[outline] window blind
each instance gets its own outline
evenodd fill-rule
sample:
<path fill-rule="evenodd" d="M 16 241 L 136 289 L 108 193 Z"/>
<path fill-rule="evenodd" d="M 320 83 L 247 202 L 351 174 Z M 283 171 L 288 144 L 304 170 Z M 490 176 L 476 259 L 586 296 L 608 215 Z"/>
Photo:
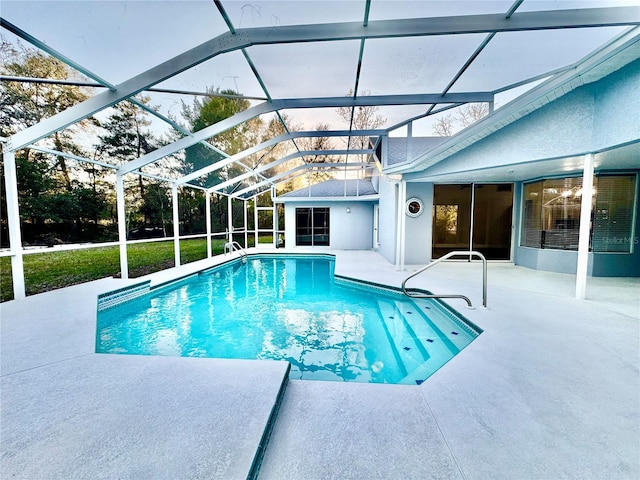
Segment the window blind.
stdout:
<path fill-rule="evenodd" d="M 594 252 L 614 252 L 629 253 L 634 240 L 632 237 L 633 233 L 633 218 L 636 175 L 603 175 L 598 177 L 596 204 L 593 219 L 593 227 L 592 248 Z"/>

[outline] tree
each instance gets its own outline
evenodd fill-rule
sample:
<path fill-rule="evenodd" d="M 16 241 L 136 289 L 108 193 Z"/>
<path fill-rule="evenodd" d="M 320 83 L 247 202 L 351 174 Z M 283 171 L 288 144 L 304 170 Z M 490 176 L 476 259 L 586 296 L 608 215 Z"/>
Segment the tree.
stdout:
<path fill-rule="evenodd" d="M 207 92 L 213 95 L 203 100 L 196 98 L 191 105 L 182 102 L 182 116 L 188 123 L 188 130 L 195 132 L 220 122 L 249 108 L 250 104 L 247 99 L 238 98 L 239 94 L 232 90 L 220 90 L 216 88 L 208 87 Z M 207 140 L 213 146 L 229 155 L 233 155 L 246 149 L 258 142 L 262 122 L 258 117 L 224 131 Z M 220 160 L 225 157 L 201 144 L 196 144 L 186 149 L 183 170 L 185 174 L 200 169 Z M 227 179 L 237 173 L 239 167 L 233 165 L 220 170 L 213 176 L 206 179 L 208 184 L 216 183 L 216 180 Z"/>
<path fill-rule="evenodd" d="M 248 100 L 240 98 L 238 93 L 232 90 L 222 90 L 211 87 L 206 90 L 212 95 L 203 100 L 196 98 L 191 105 L 182 102 L 182 116 L 188 123 L 188 129 L 195 132 L 217 123 L 249 108 L 250 104 Z M 225 131 L 207 140 L 213 146 L 229 155 L 243 151 L 259 142 L 263 124 L 257 117 Z M 182 168 L 185 175 L 222 160 L 225 156 L 201 144 L 196 144 L 186 149 Z M 184 201 L 187 206 L 184 210 L 187 216 L 182 218 L 185 228 L 196 228 L 199 223 L 195 217 L 200 215 L 202 209 L 194 207 L 193 202 L 198 202 L 202 204 L 201 196 L 182 188 L 180 203 Z M 210 187 L 232 178 L 245 171 L 242 167 L 234 163 L 202 177 L 197 181 L 200 185 Z M 226 199 L 216 195 L 212 199 L 212 225 L 227 226 L 227 210 Z M 225 192 L 238 187 L 237 185 Z"/>
<path fill-rule="evenodd" d="M 451 136 L 462 128 L 466 128 L 489 114 L 489 107 L 487 103 L 468 103 L 456 110 L 456 115 L 449 113 L 438 118 L 432 127 L 433 133 L 439 136 Z M 456 123 L 460 125 L 460 129 L 456 127 Z"/>
<path fill-rule="evenodd" d="M 387 120 L 380 113 L 378 106 L 371 106 L 341 107 L 336 109 L 337 114 L 346 122 L 350 124 L 354 130 L 361 130 L 376 129 L 382 127 Z M 357 136 L 349 138 L 349 149 L 366 149 L 370 148 L 370 140 L 369 136 Z M 357 155 L 356 158 L 363 163 L 367 162 L 368 155 Z M 370 95 L 370 91 L 363 91 L 360 96 L 366 96 Z M 354 97 L 353 90 L 350 90 L 347 96 Z"/>
<path fill-rule="evenodd" d="M 385 124 L 386 120 L 379 112 L 379 106 L 357 106 L 355 107 L 338 107 L 336 110 L 337 114 L 355 130 L 359 130 L 376 129 Z M 369 145 L 369 137 L 365 136 L 363 137 L 351 137 L 350 147 L 356 149 L 366 149 Z M 363 91 L 360 96 L 366 96 L 370 95 L 370 91 Z M 350 90 L 347 96 L 352 98 L 354 95 L 353 90 Z"/>
<path fill-rule="evenodd" d="M 167 226 L 170 222 L 167 218 L 166 212 L 171 208 L 171 200 L 166 186 L 159 182 L 151 182 L 146 186 L 140 207 L 140 212 L 146 220 L 148 225 L 155 226 L 161 225 L 163 238 L 167 236 Z"/>
<path fill-rule="evenodd" d="M 443 116 L 439 117 L 432 127 L 433 133 L 439 136 L 452 136 L 454 132 L 455 128 L 455 119 L 453 115 L 449 113 Z"/>
<path fill-rule="evenodd" d="M 97 156 L 109 163 L 123 165 L 153 151 L 159 147 L 159 142 L 149 129 L 151 123 L 148 117 L 148 112 L 132 102 L 124 101 L 115 105 L 111 113 L 101 125 L 104 133 L 98 136 L 100 142 L 95 145 Z M 129 200 L 134 207 L 134 220 L 129 222 L 127 229 L 160 225 L 151 221 L 161 219 L 162 231 L 166 233 L 166 222 L 164 214 L 157 212 L 158 206 L 170 206 L 162 200 L 166 195 L 166 190 L 163 194 L 157 184 L 151 192 L 147 192 L 144 178 L 138 174 L 135 188 L 132 184 L 127 186 Z M 145 97 L 141 101 L 146 104 L 150 101 Z M 134 189 L 138 190 L 135 195 L 130 192 Z"/>
<path fill-rule="evenodd" d="M 458 120 L 465 128 L 471 125 L 489 114 L 489 105 L 486 103 L 469 103 L 464 105 L 459 109 Z"/>
<path fill-rule="evenodd" d="M 18 82 L 3 82 L 0 97 L 0 103 L 2 135 L 7 136 L 37 123 L 89 98 L 88 93 L 80 87 L 67 85 Z M 2 47 L 3 73 L 13 76 L 63 80 L 69 79 L 73 74 L 68 66 L 61 61 L 37 51 L 20 46 L 15 47 L 3 40 Z M 84 153 L 75 140 L 76 131 L 92 121 L 85 120 L 70 128 L 54 133 L 50 140 L 54 149 L 80 155 Z M 66 191 L 72 191 L 71 175 L 64 156 L 57 156 L 55 169 Z"/>
<path fill-rule="evenodd" d="M 52 156 L 26 148 L 16 152 L 15 156 L 18 179 L 18 191 L 22 218 L 25 223 L 22 228 L 25 241 L 32 242 L 46 233 L 62 235 L 66 240 L 77 240 L 91 234 L 87 229 L 89 222 L 93 225 L 90 229 L 95 235 L 99 218 L 98 210 L 103 212 L 105 199 L 102 192 L 86 188 L 79 176 L 80 169 L 68 165 L 64 156 Z M 0 136 L 10 136 L 87 99 L 89 95 L 84 88 L 69 85 L 10 81 L 0 83 Z M 19 44 L 15 46 L 2 38 L 0 53 L 2 64 L 1 72 L 11 76 L 67 80 L 74 77 L 72 70 L 59 60 Z M 78 138 L 78 134 L 86 129 L 95 120 L 84 120 L 64 130 L 56 132 L 43 141 L 57 150 L 84 156 L 85 152 Z"/>
<path fill-rule="evenodd" d="M 300 139 L 301 149 L 307 151 L 323 151 L 335 149 L 331 138 L 326 136 L 319 136 L 315 137 Z M 307 177 L 310 182 L 317 183 L 330 179 L 332 175 L 327 168 L 310 168 L 307 172 Z M 337 163 L 336 157 L 332 155 L 322 154 L 306 155 L 304 160 L 308 163 L 315 164 Z M 315 130 L 319 132 L 329 130 L 329 125 L 325 123 L 321 123 L 316 126 Z"/>

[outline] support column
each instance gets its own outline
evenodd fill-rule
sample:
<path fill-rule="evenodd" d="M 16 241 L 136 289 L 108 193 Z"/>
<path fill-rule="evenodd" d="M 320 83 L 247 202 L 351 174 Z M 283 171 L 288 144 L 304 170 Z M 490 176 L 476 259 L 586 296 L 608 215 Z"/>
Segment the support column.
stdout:
<path fill-rule="evenodd" d="M 7 219 L 9 234 L 10 249 L 12 254 L 11 259 L 12 272 L 13 292 L 15 300 L 21 300 L 26 298 L 26 294 L 24 274 L 23 253 L 21 234 L 21 226 L 19 210 L 19 203 L 17 187 L 17 179 L 15 157 L 14 151 L 4 151 L 3 155 L 5 175 L 5 180 L 7 211 Z"/>
<path fill-rule="evenodd" d="M 576 274 L 576 284 L 575 297 L 578 299 L 586 299 L 586 294 L 587 275 L 588 269 L 589 241 L 591 226 L 592 200 L 593 191 L 594 163 L 595 154 L 589 153 L 584 157 L 583 178 L 580 221 L 578 251 L 577 269 Z"/>
<path fill-rule="evenodd" d="M 206 221 L 207 247 L 207 258 L 212 258 L 212 241 L 211 236 L 212 232 L 211 221 L 211 193 L 207 190 L 205 193 L 205 203 L 206 201 L 205 208 Z"/>
<path fill-rule="evenodd" d="M 257 195 L 253 197 L 254 205 L 254 242 L 256 247 L 258 246 L 259 238 L 259 234 L 258 229 L 259 231 L 258 220 L 259 216 L 258 211 L 258 197 Z"/>
<path fill-rule="evenodd" d="M 278 209 L 278 205 L 274 200 L 272 195 L 273 215 L 273 220 L 272 224 L 273 230 L 273 244 L 274 248 L 278 248 L 279 244 L 279 222 Z"/>
<path fill-rule="evenodd" d="M 120 267 L 121 279 L 128 279 L 128 268 L 127 241 L 127 233 L 126 208 L 124 190 L 124 182 L 123 175 L 116 173 L 116 195 L 117 211 L 118 233 L 119 249 Z"/>
<path fill-rule="evenodd" d="M 406 237 L 406 217 L 405 208 L 407 199 L 406 190 L 406 181 L 402 180 L 401 183 L 401 198 L 400 213 L 401 225 L 400 236 L 401 240 L 400 245 L 400 270 L 403 271 L 405 270 Z"/>
<path fill-rule="evenodd" d="M 180 242 L 179 238 L 180 234 L 179 213 L 178 196 L 178 186 L 174 183 L 172 186 L 172 202 L 173 218 L 174 240 L 174 259 L 175 267 L 179 267 L 181 263 L 180 252 Z"/>
<path fill-rule="evenodd" d="M 413 158 L 413 145 L 412 130 L 413 122 L 409 122 L 407 125 L 407 134 L 406 155 L 406 160 L 410 162 Z"/>
<path fill-rule="evenodd" d="M 245 242 L 244 248 L 248 248 L 248 219 L 247 204 L 247 200 L 243 200 L 244 212 L 243 226 L 244 228 L 244 244 Z"/>
<path fill-rule="evenodd" d="M 397 209 L 396 234 L 396 270 L 401 271 L 405 269 L 404 263 L 405 259 L 405 244 L 406 240 L 405 227 L 405 214 L 406 192 L 406 182 L 403 180 L 398 183 Z"/>
<path fill-rule="evenodd" d="M 382 167 L 386 167 L 388 165 L 389 149 L 388 140 L 388 136 L 384 134 L 381 138 L 381 157 L 380 162 L 382 166 Z"/>
<path fill-rule="evenodd" d="M 396 270 L 400 270 L 400 246 L 401 238 L 400 234 L 401 210 L 400 206 L 402 205 L 401 198 L 401 182 L 397 182 L 394 189 L 395 190 L 396 206 L 396 218 L 395 225 L 396 229 L 395 248 L 395 259 L 394 263 L 396 268 Z"/>
<path fill-rule="evenodd" d="M 232 204 L 232 197 L 228 195 L 227 199 L 228 207 L 228 227 L 227 225 L 228 231 L 228 241 L 229 243 L 233 242 L 233 231 Z M 233 251 L 233 249 L 230 250 Z"/>

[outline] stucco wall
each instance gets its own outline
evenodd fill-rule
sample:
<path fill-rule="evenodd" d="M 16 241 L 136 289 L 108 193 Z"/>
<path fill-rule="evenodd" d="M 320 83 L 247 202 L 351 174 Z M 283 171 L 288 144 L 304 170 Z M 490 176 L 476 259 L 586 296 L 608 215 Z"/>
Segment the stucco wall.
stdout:
<path fill-rule="evenodd" d="M 396 207 L 396 187 L 394 183 L 386 179 L 382 178 L 379 185 L 380 200 L 379 201 L 379 245 L 378 252 L 391 263 L 395 263 L 396 227 L 397 208 Z"/>
<path fill-rule="evenodd" d="M 373 244 L 373 208 L 374 202 L 350 202 L 346 201 L 334 202 L 319 202 L 298 202 L 285 204 L 285 242 L 287 248 L 296 246 L 296 219 L 295 210 L 302 207 L 321 208 L 326 207 L 330 208 L 330 248 L 344 250 L 371 249 Z M 351 213 L 347 213 L 348 207 Z"/>
<path fill-rule="evenodd" d="M 593 131 L 594 138 L 593 143 L 594 150 L 623 142 L 629 140 L 640 138 L 640 87 L 640 60 L 637 60 L 609 76 L 590 86 L 591 91 L 594 97 L 596 114 L 594 118 Z"/>
<path fill-rule="evenodd" d="M 514 164 L 552 158 L 579 155 L 634 141 L 640 138 L 640 94 L 640 61 L 636 61 L 599 81 L 574 90 L 448 158 L 427 170 L 425 174 L 432 175 Z"/>
<path fill-rule="evenodd" d="M 515 264 L 529 268 L 553 272 L 571 274 L 575 275 L 577 268 L 577 251 L 569 251 L 546 249 L 540 249 L 518 246 L 516 249 L 516 259 Z M 593 255 L 590 253 L 588 261 L 588 274 L 591 274 L 593 261 Z"/>
<path fill-rule="evenodd" d="M 406 216 L 406 224 L 405 264 L 425 264 L 430 262 L 432 254 L 432 228 L 433 196 L 434 188 L 432 183 L 407 183 L 407 199 L 414 197 L 419 198 L 423 203 L 423 213 L 419 216 L 414 218 Z"/>

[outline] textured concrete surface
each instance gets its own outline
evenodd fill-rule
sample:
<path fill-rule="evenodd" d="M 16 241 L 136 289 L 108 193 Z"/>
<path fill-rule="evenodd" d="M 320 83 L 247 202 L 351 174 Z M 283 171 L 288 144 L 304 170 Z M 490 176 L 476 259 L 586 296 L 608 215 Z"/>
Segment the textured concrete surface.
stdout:
<path fill-rule="evenodd" d="M 504 263 L 490 263 L 488 275 L 489 308 L 466 309 L 462 301 L 451 299 L 448 303 L 485 330 L 479 338 L 419 387 L 290 382 L 259 475 L 265 479 L 385 478 L 544 479 L 640 479 L 640 279 L 589 278 L 586 301 L 574 300 L 575 276 L 538 272 Z M 482 305 L 481 265 L 456 262 L 440 265 L 413 280 L 411 285 L 440 293 L 461 293 L 470 297 L 476 306 Z M 337 274 L 398 286 L 417 265 L 400 272 L 372 252 L 335 252 Z"/>
<path fill-rule="evenodd" d="M 463 478 L 430 410 L 418 387 L 399 385 L 382 385 L 291 380 L 289 384 L 259 474 L 260 480 L 315 479 L 431 479 L 454 480 Z"/>
<path fill-rule="evenodd" d="M 95 352 L 97 293 L 123 287 L 127 282 L 111 279 L 104 279 L 98 281 L 74 286 L 28 297 L 25 301 L 11 301 L 0 304 L 1 333 L 0 342 L 0 373 L 4 375 Z"/>
<path fill-rule="evenodd" d="M 161 357 L 95 354 L 97 294 L 127 285 L 121 280 L 105 279 L 99 281 L 33 296 L 19 302 L 8 302 L 1 305 L 0 368 L 1 375 L 0 434 L 0 477 L 4 479 L 175 479 L 179 478 L 246 479 L 288 366 L 285 362 Z M 170 274 L 166 272 L 153 281 L 164 281 Z M 173 273 L 188 273 L 194 266 Z"/>
<path fill-rule="evenodd" d="M 285 371 L 286 363 L 91 354 L 2 377 L 2 478 L 113 479 L 166 479 L 189 478 L 246 479 Z"/>
<path fill-rule="evenodd" d="M 504 263 L 490 263 L 489 268 L 489 308 L 465 309 L 463 301 L 449 300 L 451 305 L 485 330 L 480 337 L 420 386 L 401 386 L 290 381 L 260 471 L 260 479 L 388 479 L 595 479 L 638 480 L 640 471 L 640 279 L 588 279 L 586 301 L 573 299 L 575 276 L 538 272 Z M 123 286 L 122 280 L 108 279 L 1 305 L 1 423 L 2 478 L 245 478 L 286 365 L 264 362 L 98 355 L 94 354 L 96 294 Z M 456 263 L 440 264 L 410 285 L 440 293 L 463 293 L 481 305 L 480 264 Z M 336 251 L 336 273 L 397 286 L 416 266 L 398 271 L 378 254 L 370 251 Z M 207 261 L 151 276 L 154 285 L 212 263 Z"/>
<path fill-rule="evenodd" d="M 638 320 L 620 315 L 587 303 L 536 294 L 516 294 L 496 287 L 492 310 L 476 320 L 486 330 L 469 348 L 420 387 L 467 479 L 548 479 L 563 478 L 586 479 L 634 479 L 640 477 L 640 386 L 638 368 Z"/>

